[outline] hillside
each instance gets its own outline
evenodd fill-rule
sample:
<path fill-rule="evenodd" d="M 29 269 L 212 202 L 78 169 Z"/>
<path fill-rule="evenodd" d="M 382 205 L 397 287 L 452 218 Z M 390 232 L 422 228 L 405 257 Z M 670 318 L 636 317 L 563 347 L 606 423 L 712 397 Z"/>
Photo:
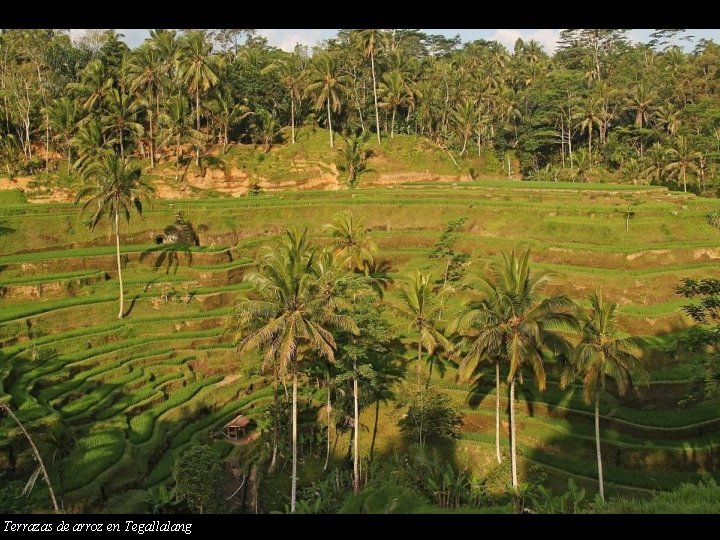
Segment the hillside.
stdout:
<path fill-rule="evenodd" d="M 82 226 L 76 205 L 63 204 L 30 205 L 9 192 L 2 192 L 0 250 L 0 371 L 3 392 L 32 431 L 62 423 L 74 432 L 78 442 L 66 464 L 66 503 L 75 509 L 142 508 L 144 489 L 169 479 L 172 462 L 189 444 L 210 441 L 214 450 L 239 466 L 246 449 L 207 436 L 243 410 L 261 425 L 272 396 L 269 378 L 259 372 L 259 358 L 236 355 L 222 326 L 234 303 L 248 294 L 250 285 L 242 280 L 260 247 L 287 226 L 309 227 L 316 232 L 342 209 L 364 217 L 380 249 L 379 258 L 389 261 L 392 277 L 399 280 L 415 267 L 441 273 L 442 263 L 425 257 L 450 219 L 467 216 L 456 247 L 469 253 L 477 269 L 507 249 L 530 246 L 534 268 L 555 271 L 550 288 L 581 302 L 597 288 L 619 303 L 621 330 L 649 337 L 652 344 L 644 359 L 651 370 L 651 386 L 625 398 L 610 397 L 602 402 L 607 483 L 609 492 L 641 493 L 650 489 L 668 489 L 709 472 L 716 476 L 720 427 L 716 402 L 689 399 L 699 367 L 696 356 L 671 353 L 673 338 L 690 324 L 679 308 L 685 302 L 673 292 L 682 277 L 709 277 L 720 258 L 720 233 L 704 223 L 715 201 L 660 188 L 560 183 L 548 190 L 527 182 L 478 180 L 474 182 L 401 184 L 351 191 L 288 191 L 235 198 L 158 200 L 121 234 L 128 317 L 118 322 L 113 243 L 102 229 L 92 232 Z M 527 377 L 521 393 L 519 441 L 523 477 L 544 470 L 551 485 L 563 486 L 568 475 L 592 487 L 594 446 L 591 408 L 582 401 L 578 387 L 561 393 L 552 374 L 548 390 L 538 394 Z M 442 378 L 436 372 L 432 381 L 464 412 L 463 433 L 455 448 L 455 458 L 480 475 L 488 470 L 493 438 L 494 389 L 490 375 L 468 402 L 468 386 L 457 383 L 450 365 Z M 200 246 L 154 243 L 174 222 L 178 211 L 198 234 Z M 387 452 L 397 444 L 396 411 L 381 405 L 376 452 Z M 16 455 L 13 477 L 21 477 L 31 464 L 29 454 Z M 629 195 L 641 201 L 625 231 Z M 364 410 L 361 422 L 372 426 L 375 410 Z M 368 454 L 370 440 L 361 436 L 361 454 Z M 8 447 L 0 453 L 3 468 L 8 466 Z M 38 504 L 46 494 L 36 489 L 33 496 Z M 410 362 L 412 348 L 399 353 Z M 307 472 L 300 483 L 309 482 L 315 473 Z M 412 343 L 412 333 L 404 333 L 403 342 Z M 393 299 L 397 284 L 386 295 Z"/>
<path fill-rule="evenodd" d="M 298 130 L 296 144 L 274 144 L 267 152 L 262 146 L 233 144 L 224 151 L 221 147 L 211 148 L 201 161 L 199 168 L 190 157 L 184 159 L 177 173 L 173 156 L 161 157 L 155 167 L 151 168 L 148 160 L 141 160 L 148 181 L 156 190 L 155 196 L 160 199 L 238 196 L 246 195 L 251 189 L 264 192 L 287 190 L 336 190 L 346 187 L 346 175 L 338 170 L 336 163 L 345 143 L 339 137 L 335 149 L 329 148 L 326 129 L 307 127 Z M 365 187 L 415 182 L 453 182 L 495 178 L 507 172 L 492 151 L 486 150 L 479 154 L 453 155 L 424 138 L 405 135 L 399 135 L 380 144 L 372 138 L 367 145 L 369 155 L 366 172 L 361 176 L 360 185 Z M 63 168 L 54 174 L 40 174 L 34 177 L 0 178 L 0 190 L 20 189 L 28 201 L 37 203 L 72 201 L 81 184 L 79 175 L 66 176 Z M 283 130 L 285 137 L 289 137 L 287 130 Z"/>

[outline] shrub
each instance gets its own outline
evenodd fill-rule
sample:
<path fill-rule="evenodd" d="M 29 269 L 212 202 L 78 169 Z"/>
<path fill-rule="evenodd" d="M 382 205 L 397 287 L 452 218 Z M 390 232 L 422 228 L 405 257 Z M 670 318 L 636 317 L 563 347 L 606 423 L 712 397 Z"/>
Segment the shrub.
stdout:
<path fill-rule="evenodd" d="M 416 442 L 422 446 L 427 442 L 434 443 L 442 442 L 458 438 L 461 421 L 461 416 L 452 405 L 449 398 L 434 388 L 422 389 L 412 388 L 412 385 L 406 385 L 406 389 L 397 395 L 406 396 L 398 402 L 399 406 L 407 409 L 405 414 L 398 423 L 399 428 L 406 440 Z"/>
<path fill-rule="evenodd" d="M 184 501 L 192 509 L 200 513 L 216 513 L 224 507 L 224 501 L 221 494 L 221 486 L 223 479 L 223 468 L 220 458 L 206 445 L 191 448 L 182 454 L 174 466 L 173 476 L 176 482 L 175 491 L 179 500 Z"/>

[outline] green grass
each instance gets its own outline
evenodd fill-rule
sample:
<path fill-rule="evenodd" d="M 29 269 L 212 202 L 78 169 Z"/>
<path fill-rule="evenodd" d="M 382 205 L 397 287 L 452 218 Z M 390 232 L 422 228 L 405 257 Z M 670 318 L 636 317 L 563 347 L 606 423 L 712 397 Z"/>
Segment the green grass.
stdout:
<path fill-rule="evenodd" d="M 129 318 L 114 320 L 118 298 L 117 280 L 92 281 L 102 267 L 113 277 L 114 249 L 104 230 L 88 231 L 78 219 L 78 208 L 70 204 L 28 205 L 14 195 L 0 198 L 0 226 L 15 229 L 0 237 L 0 287 L 90 279 L 72 292 L 56 291 L 61 298 L 33 300 L 0 297 L 1 383 L 29 428 L 39 430 L 63 418 L 80 440 L 69 470 L 75 477 L 67 487 L 79 501 L 97 498 L 101 483 L 111 495 L 167 481 L 175 458 L 188 446 L 208 441 L 208 433 L 239 412 L 251 409 L 257 418 L 271 399 L 271 387 L 258 388 L 257 357 L 238 359 L 238 365 L 219 365 L 235 357 L 231 341 L 219 342 L 223 319 L 232 311 L 229 303 L 249 293 L 249 283 L 227 283 L 254 265 L 255 253 L 285 226 L 309 226 L 326 244 L 329 236 L 319 228 L 337 212 L 348 209 L 364 217 L 381 249 L 378 258 L 390 258 L 396 280 L 413 268 L 433 269 L 435 278 L 442 273 L 442 263 L 425 258 L 448 221 L 463 216 L 469 217 L 455 247 L 471 253 L 478 269 L 510 247 L 531 246 L 534 269 L 558 272 L 553 281 L 580 303 L 594 287 L 608 288 L 622 303 L 620 324 L 649 333 L 660 332 L 644 321 L 684 321 L 678 308 L 688 302 L 677 297 L 671 287 L 682 277 L 711 276 L 717 261 L 701 255 L 720 246 L 720 234 L 705 223 L 705 214 L 716 202 L 645 186 L 489 181 L 421 182 L 351 191 L 287 191 L 254 197 L 193 199 L 157 202 L 124 230 L 122 249 L 129 261 L 124 270 L 126 304 L 138 299 Z M 664 490 L 699 477 L 697 472 L 683 470 L 682 457 L 690 454 L 701 456 L 718 453 L 720 428 L 717 400 L 679 408 L 666 397 L 683 391 L 699 372 L 700 355 L 680 361 L 663 352 L 683 327 L 669 328 L 674 334 L 652 339 L 653 355 L 662 359 L 637 407 L 612 397 L 602 400 L 604 448 L 620 453 L 620 467 L 608 456 L 608 480 L 620 487 Z M 559 391 L 551 368 L 549 389 L 535 393 L 531 376 L 526 379 L 517 416 L 524 424 L 519 443 L 525 461 L 594 481 L 592 407 L 585 404 L 576 385 L 572 391 Z M 172 222 L 175 208 L 206 231 L 207 245 L 191 248 L 194 263 L 188 267 L 181 250 L 178 269 L 153 271 L 154 256 L 140 262 L 138 255 L 148 249 L 153 254 L 167 248 L 143 243 Z M 261 159 L 246 148 L 230 149 L 231 163 L 247 163 L 273 180 L 308 180 L 307 174 L 288 171 L 287 160 L 327 160 L 327 133 L 319 130 L 294 147 L 283 147 Z M 367 180 L 409 169 L 461 177 L 475 161 L 463 161 L 459 171 L 442 152 L 427 156 L 413 138 L 403 136 L 385 146 L 386 157 Z M 434 380 L 468 416 L 492 427 L 494 400 L 489 393 L 477 411 L 466 407 L 467 386 L 453 382 L 454 369 L 442 381 Z M 188 305 L 168 301 L 156 312 L 150 303 L 169 285 L 180 293 L 185 286 L 196 295 Z M 628 232 L 624 230 L 625 193 L 644 199 Z M 488 443 L 490 455 L 495 434 L 491 430 L 464 434 L 463 444 Z M 668 470 L 639 470 L 633 460 L 654 459 Z M 218 388 L 219 372 L 241 372 L 241 379 Z M 211 375 L 190 371 L 190 362 L 209 365 Z M 224 456 L 231 446 L 216 440 L 213 447 Z M 397 299 L 397 284 L 386 293 L 387 300 Z M 243 394 L 250 383 L 257 385 L 252 395 Z M 527 417 L 528 401 L 535 409 L 535 417 Z M 233 245 L 237 247 L 208 247 L 212 242 Z M 485 376 L 491 386 L 491 369 Z"/>
<path fill-rule="evenodd" d="M 117 252 L 115 246 L 109 246 L 105 247 L 98 247 L 76 248 L 70 250 L 48 251 L 0 256 L 0 264 L 37 262 L 55 259 L 70 258 L 82 258 L 113 255 Z M 121 253 L 139 253 L 143 252 L 152 253 L 162 252 L 165 247 L 152 244 L 145 245 L 121 245 L 120 249 Z M 222 246 L 214 248 L 210 248 L 205 246 L 185 246 L 177 252 L 181 255 L 186 248 L 193 253 L 217 253 L 225 251 L 227 248 Z"/>
<path fill-rule="evenodd" d="M 91 270 L 89 271 L 79 271 L 51 274 L 45 274 L 41 276 L 32 276 L 34 275 L 5 279 L 0 279 L 0 287 L 9 285 L 30 284 L 37 284 L 51 282 L 62 282 L 75 279 L 97 277 L 103 277 L 106 273 L 92 270 Z"/>
<path fill-rule="evenodd" d="M 498 188 L 505 189 L 536 189 L 544 191 L 551 190 L 594 191 L 621 191 L 660 192 L 667 191 L 667 188 L 659 186 L 648 186 L 625 184 L 595 183 L 555 182 L 551 181 L 520 181 L 502 180 L 491 180 L 465 181 L 457 184 L 464 188 L 473 187 Z M 402 185 L 425 186 L 433 186 L 437 183 L 427 182 L 410 182 Z"/>
<path fill-rule="evenodd" d="M 16 205 L 26 205 L 26 199 L 24 195 L 21 191 L 17 190 L 0 190 L 0 208 Z"/>

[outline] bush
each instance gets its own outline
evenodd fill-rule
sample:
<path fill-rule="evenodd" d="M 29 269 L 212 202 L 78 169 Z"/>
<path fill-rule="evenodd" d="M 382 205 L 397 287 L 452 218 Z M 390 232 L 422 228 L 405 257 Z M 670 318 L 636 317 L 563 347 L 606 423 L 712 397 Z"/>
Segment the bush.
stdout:
<path fill-rule="evenodd" d="M 720 487 L 712 480 L 695 484 L 687 483 L 672 491 L 654 494 L 650 500 L 643 500 L 626 497 L 616 497 L 604 503 L 596 502 L 593 512 L 598 513 L 608 513 L 677 514 L 720 514 Z"/>
<path fill-rule="evenodd" d="M 420 494 L 410 488 L 388 484 L 368 488 L 356 495 L 348 496 L 340 509 L 339 513 L 344 514 L 408 514 L 419 508 L 427 505 L 427 501 L 422 498 Z"/>
<path fill-rule="evenodd" d="M 459 427 L 461 423 L 461 416 L 452 405 L 449 398 L 434 388 L 422 389 L 413 388 L 408 384 L 406 389 L 397 395 L 408 396 L 399 402 L 399 406 L 408 408 L 405 414 L 398 423 L 399 428 L 404 437 L 409 441 L 416 442 L 422 446 L 426 443 L 439 443 L 459 438 Z"/>
<path fill-rule="evenodd" d="M 191 509 L 201 513 L 217 513 L 223 508 L 224 502 L 221 493 L 221 486 L 223 479 L 223 468 L 220 458 L 206 445 L 191 448 L 182 454 L 174 466 L 173 476 L 176 482 L 175 491 L 179 500 L 184 501 Z"/>

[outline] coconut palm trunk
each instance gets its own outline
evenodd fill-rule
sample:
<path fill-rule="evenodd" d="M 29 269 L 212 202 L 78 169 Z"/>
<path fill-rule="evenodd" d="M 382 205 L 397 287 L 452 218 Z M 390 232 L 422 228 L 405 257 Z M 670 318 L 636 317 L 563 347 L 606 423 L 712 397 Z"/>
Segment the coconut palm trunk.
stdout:
<path fill-rule="evenodd" d="M 374 54 L 371 50 L 370 58 L 371 56 L 371 67 L 373 83 L 374 102 L 375 108 L 376 123 L 376 127 L 377 139 L 379 144 L 381 143 L 379 117 L 378 104 L 377 89 L 375 69 L 374 60 Z"/>
<path fill-rule="evenodd" d="M 420 371 L 421 373 L 422 351 L 422 345 L 420 341 L 418 341 L 418 363 L 416 368 L 418 389 L 419 387 L 420 389 L 421 385 L 420 378 L 421 376 Z"/>
<path fill-rule="evenodd" d="M 45 159 L 45 163 L 46 173 L 49 173 L 49 164 L 50 142 L 50 131 L 48 115 L 46 113 L 45 117 L 46 129 L 46 136 Z"/>
<path fill-rule="evenodd" d="M 291 90 L 290 94 L 291 100 L 291 141 L 293 145 L 296 141 L 295 136 L 295 113 L 294 100 L 293 95 Z"/>
<path fill-rule="evenodd" d="M 295 360 L 293 360 L 293 378 L 292 401 L 292 465 L 291 488 L 291 513 L 295 513 L 296 505 L 297 469 L 297 366 Z"/>
<path fill-rule="evenodd" d="M 327 396 L 327 405 L 326 409 L 327 417 L 327 440 L 326 457 L 323 469 L 323 471 L 327 470 L 330 454 L 330 442 L 331 420 L 331 401 L 330 388 L 329 371 L 326 375 L 326 383 L 328 395 Z"/>
<path fill-rule="evenodd" d="M 196 96 L 196 128 L 199 134 L 200 130 L 200 110 L 199 91 L 199 87 L 196 87 L 195 98 Z M 200 166 L 199 157 L 199 145 L 196 145 L 196 166 L 198 167 Z"/>
<path fill-rule="evenodd" d="M 497 362 L 495 363 L 496 373 L 496 458 L 498 463 L 502 462 L 501 458 L 500 443 L 500 370 L 499 363 Z"/>
<path fill-rule="evenodd" d="M 359 424 L 358 388 L 357 368 L 355 359 L 353 362 L 353 390 L 354 412 L 353 447 L 353 487 L 356 494 L 359 492 L 360 487 L 359 464 L 358 444 Z"/>
<path fill-rule="evenodd" d="M 120 305 L 118 317 L 119 319 L 123 318 L 124 308 L 124 299 L 121 262 L 120 249 L 119 226 L 119 212 L 116 208 L 115 215 L 115 225 L 116 247 L 117 266 L 118 272 L 118 276 L 120 291 Z"/>
<path fill-rule="evenodd" d="M 334 148 L 333 132 L 332 128 L 331 115 L 330 96 L 328 93 L 327 104 L 328 126 L 329 130 L 330 146 L 332 148 Z"/>
<path fill-rule="evenodd" d="M 0 403 L 0 410 L 4 410 L 15 422 L 21 430 L 31 446 L 36 460 L 41 470 L 44 479 L 48 488 L 55 513 L 59 514 L 60 512 L 54 492 L 46 469 L 43 462 L 40 454 L 35 444 L 23 425 L 13 412 L 8 405 Z"/>
<path fill-rule="evenodd" d="M 278 445 L 278 430 L 280 425 L 279 412 L 279 408 L 280 404 L 278 388 L 278 379 L 276 374 L 274 379 L 273 390 L 274 412 L 273 446 L 271 461 L 268 470 L 268 474 L 272 474 L 275 469 L 277 461 Z"/>
<path fill-rule="evenodd" d="M 180 138 L 178 137 L 176 141 L 175 162 L 175 181 L 178 181 L 179 177 L 179 168 L 180 146 Z"/>
<path fill-rule="evenodd" d="M 511 439 L 511 459 L 512 481 L 513 488 L 518 488 L 516 448 L 516 435 L 515 412 L 515 385 L 516 381 L 514 377 L 513 378 L 510 385 L 510 417 Z"/>
<path fill-rule="evenodd" d="M 595 400 L 595 425 L 596 447 L 598 469 L 599 491 L 601 500 L 605 501 L 604 494 L 603 471 L 602 465 L 601 448 L 599 413 L 600 395 L 598 391 Z"/>
<path fill-rule="evenodd" d="M 153 113 L 149 111 L 148 117 L 149 115 L 150 145 L 150 152 L 151 168 L 155 168 L 155 151 L 154 134 L 154 130 Z"/>

